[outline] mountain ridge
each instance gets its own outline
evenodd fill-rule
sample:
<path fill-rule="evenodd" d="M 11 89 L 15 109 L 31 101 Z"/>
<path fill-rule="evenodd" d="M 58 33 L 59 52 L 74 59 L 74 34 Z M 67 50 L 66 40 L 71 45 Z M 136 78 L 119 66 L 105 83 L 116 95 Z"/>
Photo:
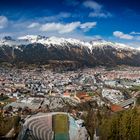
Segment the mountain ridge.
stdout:
<path fill-rule="evenodd" d="M 0 62 L 18 63 L 22 62 L 27 63 L 36 63 L 45 64 L 49 62 L 50 60 L 67 61 L 72 61 L 77 62 L 83 65 L 89 66 L 104 65 L 129 65 L 140 66 L 140 52 L 137 48 L 133 48 L 124 44 L 102 40 L 95 40 L 88 42 L 81 41 L 77 39 L 67 38 L 69 39 L 63 38 L 54 37 L 49 37 L 33 35 L 27 35 L 22 37 L 18 37 L 17 39 L 13 39 L 12 37 L 4 37 L 4 38 L 0 40 Z"/>

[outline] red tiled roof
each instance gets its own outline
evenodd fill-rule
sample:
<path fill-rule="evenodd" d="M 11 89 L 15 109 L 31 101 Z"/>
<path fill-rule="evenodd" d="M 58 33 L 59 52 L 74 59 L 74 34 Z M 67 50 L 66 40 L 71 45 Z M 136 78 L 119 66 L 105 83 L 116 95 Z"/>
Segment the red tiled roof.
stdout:
<path fill-rule="evenodd" d="M 116 112 L 124 110 L 121 106 L 117 105 L 112 105 L 111 107 L 111 111 Z"/>
<path fill-rule="evenodd" d="M 66 91 L 63 95 L 67 96 L 71 95 L 67 92 Z"/>

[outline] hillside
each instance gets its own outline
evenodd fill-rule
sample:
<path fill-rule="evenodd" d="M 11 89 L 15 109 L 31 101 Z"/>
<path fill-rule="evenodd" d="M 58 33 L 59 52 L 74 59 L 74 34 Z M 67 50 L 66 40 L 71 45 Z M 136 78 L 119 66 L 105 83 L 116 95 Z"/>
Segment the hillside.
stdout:
<path fill-rule="evenodd" d="M 60 62 L 66 64 L 71 61 L 71 65 L 86 66 L 94 66 L 101 65 L 108 66 L 125 65 L 140 66 L 140 52 L 139 50 L 123 44 L 112 42 L 108 42 L 104 40 L 94 40 L 90 42 L 86 42 L 75 39 L 71 39 L 52 37 L 47 38 L 47 37 L 42 36 L 26 35 L 28 36 L 20 37 L 17 39 L 13 39 L 10 37 L 4 37 L 4 38 L 0 40 L 0 62 L 5 62 L 17 64 L 21 63 L 32 64 L 54 64 L 55 61 L 56 63 Z"/>

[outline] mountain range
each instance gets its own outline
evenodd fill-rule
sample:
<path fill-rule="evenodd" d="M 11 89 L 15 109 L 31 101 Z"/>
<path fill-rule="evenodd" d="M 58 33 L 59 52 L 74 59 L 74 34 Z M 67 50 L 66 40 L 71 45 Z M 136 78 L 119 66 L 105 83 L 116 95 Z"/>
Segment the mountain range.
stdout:
<path fill-rule="evenodd" d="M 16 39 L 11 38 L 13 37 L 7 36 L 5 37 L 0 40 L 0 62 L 5 62 L 17 64 L 19 63 L 34 64 L 45 64 L 57 62 L 66 62 L 70 63 L 70 62 L 81 65 L 82 66 L 100 66 L 98 65 L 106 66 L 127 65 L 136 66 L 140 66 L 140 50 L 120 43 L 106 41 L 101 39 L 98 39 L 87 42 L 75 39 L 70 38 L 48 37 L 37 35 L 28 35 L 20 37 Z"/>

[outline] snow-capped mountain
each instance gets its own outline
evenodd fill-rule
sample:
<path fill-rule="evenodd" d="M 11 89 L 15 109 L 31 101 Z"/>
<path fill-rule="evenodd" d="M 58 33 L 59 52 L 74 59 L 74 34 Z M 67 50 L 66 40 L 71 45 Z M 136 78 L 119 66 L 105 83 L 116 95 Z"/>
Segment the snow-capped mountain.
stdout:
<path fill-rule="evenodd" d="M 16 38 L 18 39 L 13 39 L 12 37 L 8 36 L 6 36 L 0 40 L 0 44 L 1 46 L 4 45 L 10 45 L 8 46 L 17 45 L 25 45 L 34 43 L 38 43 L 49 46 L 52 45 L 58 45 L 62 47 L 68 45 L 68 44 L 75 45 L 81 47 L 83 46 L 86 47 L 91 50 L 98 47 L 103 49 L 104 48 L 108 46 L 111 46 L 117 49 L 117 48 L 120 49 L 136 49 L 134 48 L 124 44 L 113 42 L 106 41 L 102 39 L 95 39 L 89 42 L 85 42 L 77 39 L 70 38 L 66 39 L 68 38 L 59 38 L 54 36 L 50 37 L 47 37 L 39 35 L 25 35 L 27 36 L 23 36 Z"/>
<path fill-rule="evenodd" d="M 31 63 L 48 63 L 49 60 L 58 60 L 67 61 L 65 60 L 73 61 L 77 62 L 83 65 L 91 66 L 98 65 L 118 65 L 122 64 L 131 65 L 136 65 L 140 66 L 140 52 L 139 50 L 121 43 L 111 42 L 100 39 L 87 42 L 76 39 L 69 38 L 47 37 L 38 35 L 28 35 L 20 37 L 19 36 L 16 40 L 11 37 L 5 37 L 0 40 L 0 62 L 8 61 L 9 62 L 16 63 L 20 62 Z"/>

